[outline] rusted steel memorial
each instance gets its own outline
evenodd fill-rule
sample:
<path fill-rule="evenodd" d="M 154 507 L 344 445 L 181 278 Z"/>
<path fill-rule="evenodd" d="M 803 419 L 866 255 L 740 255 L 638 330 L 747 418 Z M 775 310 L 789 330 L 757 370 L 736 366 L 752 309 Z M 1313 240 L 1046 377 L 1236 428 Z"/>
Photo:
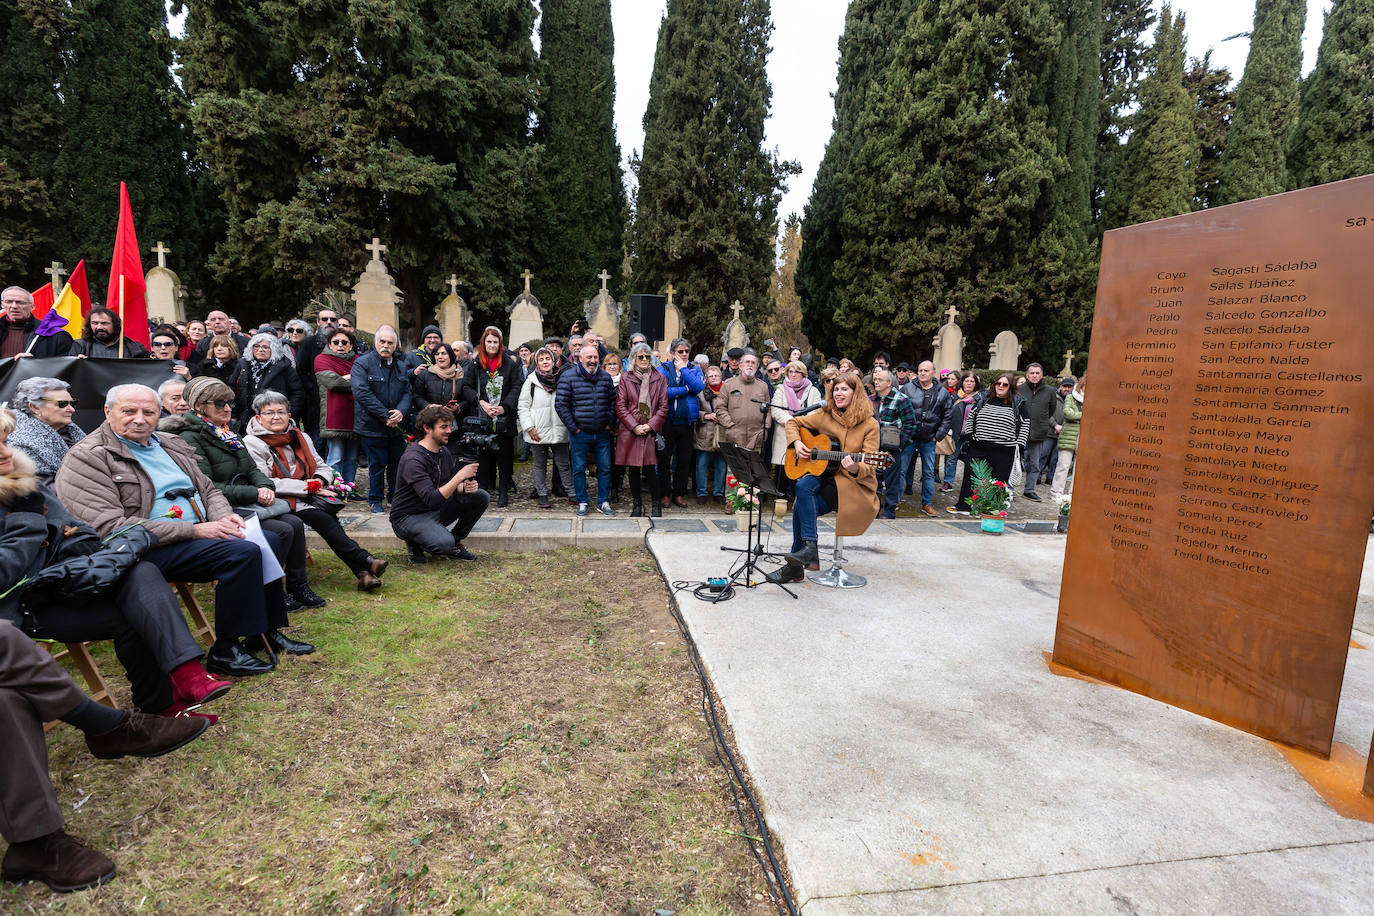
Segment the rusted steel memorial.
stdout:
<path fill-rule="evenodd" d="M 1091 362 L 1054 651 L 1055 662 L 1264 737 L 1327 754 L 1330 750 L 1374 496 L 1374 178 L 1366 177 L 1108 232 L 1104 239 L 1091 346 Z"/>

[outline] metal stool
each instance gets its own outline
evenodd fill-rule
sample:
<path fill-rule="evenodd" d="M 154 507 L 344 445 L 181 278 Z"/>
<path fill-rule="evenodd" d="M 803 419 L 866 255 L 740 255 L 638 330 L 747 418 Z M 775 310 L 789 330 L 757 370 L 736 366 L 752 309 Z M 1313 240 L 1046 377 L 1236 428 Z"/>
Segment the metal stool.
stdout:
<path fill-rule="evenodd" d="M 848 573 L 844 568 L 843 543 L 844 539 L 837 534 L 835 539 L 831 565 L 826 571 L 808 576 L 810 581 L 820 586 L 847 589 L 864 587 L 867 583 L 866 577 Z"/>

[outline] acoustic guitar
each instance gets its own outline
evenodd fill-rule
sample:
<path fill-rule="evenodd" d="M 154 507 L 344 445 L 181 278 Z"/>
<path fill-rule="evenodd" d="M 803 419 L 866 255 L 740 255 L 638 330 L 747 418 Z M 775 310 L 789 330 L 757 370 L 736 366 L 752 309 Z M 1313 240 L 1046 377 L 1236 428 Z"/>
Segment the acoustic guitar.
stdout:
<path fill-rule="evenodd" d="M 880 470 L 890 468 L 894 463 L 894 456 L 886 452 L 870 453 L 838 451 L 839 443 L 832 437 L 803 428 L 798 429 L 800 441 L 811 450 L 811 458 L 804 460 L 797 457 L 793 446 L 789 445 L 785 454 L 784 468 L 788 478 L 795 480 L 809 474 L 818 477 L 832 474 L 839 468 L 841 460 L 847 456 L 856 462 L 871 465 Z"/>

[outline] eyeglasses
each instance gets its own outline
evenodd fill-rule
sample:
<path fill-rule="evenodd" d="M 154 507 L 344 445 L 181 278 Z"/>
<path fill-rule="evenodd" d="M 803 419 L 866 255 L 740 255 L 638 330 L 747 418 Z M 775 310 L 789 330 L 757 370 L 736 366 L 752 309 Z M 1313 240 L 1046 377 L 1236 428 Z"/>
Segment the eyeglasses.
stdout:
<path fill-rule="evenodd" d="M 324 316 L 319 316 L 317 320 L 321 323 L 333 324 L 338 322 L 338 318 L 331 316 L 328 317 Z"/>
<path fill-rule="evenodd" d="M 29 304 L 27 299 L 12 298 L 0 300 L 0 304 L 7 305 L 25 305 Z"/>
<path fill-rule="evenodd" d="M 999 381 L 995 383 L 995 388 L 1010 388 L 1010 383 L 1003 381 Z"/>
<path fill-rule="evenodd" d="M 690 355 L 690 349 L 682 348 L 675 351 L 678 355 Z"/>
<path fill-rule="evenodd" d="M 331 342 L 331 346 L 338 347 L 344 347 L 346 348 L 351 346 L 350 342 L 346 339 L 337 339 Z"/>
<path fill-rule="evenodd" d="M 639 354 L 635 356 L 635 360 L 650 360 L 651 356 L 647 354 Z"/>
<path fill-rule="evenodd" d="M 294 334 L 301 334 L 306 333 L 305 329 L 299 328 L 290 328 L 287 333 Z"/>
<path fill-rule="evenodd" d="M 78 404 L 77 400 L 73 398 L 69 399 L 54 399 L 45 397 L 40 400 L 48 402 L 59 408 L 74 407 Z"/>
<path fill-rule="evenodd" d="M 216 399 L 204 403 L 212 405 L 218 410 L 222 410 L 228 408 L 233 404 L 233 400 Z"/>
<path fill-rule="evenodd" d="M 151 345 L 155 348 L 175 347 L 176 345 L 174 341 L 162 340 L 154 340 Z"/>
<path fill-rule="evenodd" d="M 276 418 L 289 417 L 289 411 L 285 410 L 263 410 L 259 415 L 266 418 Z"/>

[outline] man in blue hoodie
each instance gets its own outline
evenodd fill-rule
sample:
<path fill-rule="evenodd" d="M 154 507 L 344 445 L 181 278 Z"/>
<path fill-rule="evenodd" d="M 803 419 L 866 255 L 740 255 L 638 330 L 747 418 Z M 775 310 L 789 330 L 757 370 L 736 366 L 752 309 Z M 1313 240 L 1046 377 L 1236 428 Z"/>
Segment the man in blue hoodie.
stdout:
<path fill-rule="evenodd" d="M 694 425 L 699 415 L 698 395 L 705 387 L 702 371 L 691 361 L 691 346 L 687 340 L 679 338 L 672 341 L 669 350 L 670 361 L 663 361 L 658 368 L 667 380 L 668 413 L 662 432 L 666 447 L 658 456 L 660 479 L 663 483 L 662 507 L 667 507 L 672 502 L 681 507 L 685 507 L 689 472 L 693 465 Z M 667 484 L 671 468 L 671 490 Z"/>

